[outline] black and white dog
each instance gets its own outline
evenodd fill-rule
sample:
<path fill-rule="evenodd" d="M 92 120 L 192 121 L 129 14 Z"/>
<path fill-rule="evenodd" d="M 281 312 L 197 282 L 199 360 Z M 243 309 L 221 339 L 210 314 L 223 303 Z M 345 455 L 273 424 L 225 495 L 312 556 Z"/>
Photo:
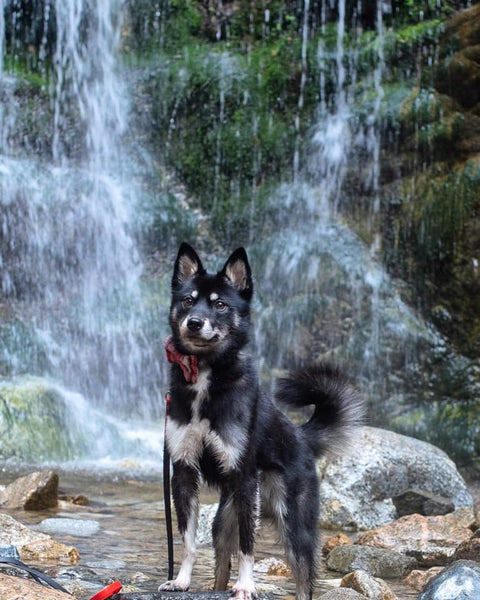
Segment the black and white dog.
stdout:
<path fill-rule="evenodd" d="M 296 406 L 315 406 L 310 421 L 299 427 L 295 427 L 260 388 L 254 361 L 245 349 L 250 337 L 250 303 L 253 291 L 251 272 L 245 249 L 236 249 L 217 274 L 207 273 L 193 248 L 185 243 L 180 247 L 173 271 L 170 316 L 172 335 L 165 346 L 171 363 L 170 399 L 166 429 L 167 443 L 173 463 L 172 491 L 185 553 L 177 578 L 160 585 L 160 590 L 188 590 L 196 554 L 195 541 L 199 504 L 199 483 L 203 481 L 220 489 L 220 503 L 213 525 L 213 540 L 215 552 L 215 590 L 225 590 L 229 580 L 231 555 L 238 552 L 238 577 L 233 589 L 235 596 L 243 600 L 249 600 L 256 595 L 253 575 L 255 531 L 260 517 L 270 519 L 276 525 L 295 579 L 298 600 L 311 599 L 314 576 L 319 495 L 315 459 L 333 448 L 341 449 L 352 427 L 360 424 L 363 411 L 362 404 L 345 377 L 334 368 L 324 365 L 306 368 L 279 382 L 276 397 L 281 402 Z"/>

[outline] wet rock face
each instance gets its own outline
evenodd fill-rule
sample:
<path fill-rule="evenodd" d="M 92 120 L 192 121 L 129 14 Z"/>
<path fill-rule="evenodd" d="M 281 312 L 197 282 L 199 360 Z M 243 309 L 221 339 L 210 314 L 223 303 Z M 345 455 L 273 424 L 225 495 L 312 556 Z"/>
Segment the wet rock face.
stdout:
<path fill-rule="evenodd" d="M 413 488 L 422 494 L 442 497 L 442 503 L 450 504 L 456 508 L 473 506 L 473 502 L 465 483 L 455 465 L 443 451 L 430 444 L 386 430 L 369 427 L 360 429 L 353 449 L 343 457 L 335 460 L 321 459 L 318 469 L 321 480 L 320 493 L 320 525 L 327 528 L 360 530 L 371 529 L 395 520 L 398 516 L 393 499 Z"/>
<path fill-rule="evenodd" d="M 443 571 L 429 582 L 417 600 L 478 600 L 480 597 L 480 564 L 470 561 L 459 561 L 454 563 Z"/>

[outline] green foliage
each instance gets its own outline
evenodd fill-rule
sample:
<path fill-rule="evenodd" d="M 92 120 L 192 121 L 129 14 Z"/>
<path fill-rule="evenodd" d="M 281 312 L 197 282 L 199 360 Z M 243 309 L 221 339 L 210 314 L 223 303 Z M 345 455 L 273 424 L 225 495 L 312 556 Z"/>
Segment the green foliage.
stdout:
<path fill-rule="evenodd" d="M 393 420 L 389 425 L 398 432 L 427 441 L 445 450 L 453 460 L 466 464 L 470 463 L 473 456 L 477 456 L 480 452 L 480 404 L 469 399 L 462 402 L 451 400 L 434 401 L 419 407 L 412 408 L 412 410 Z"/>
<path fill-rule="evenodd" d="M 457 7 L 457 3 L 453 0 L 394 0 L 393 4 L 394 12 L 394 17 L 399 25 L 428 21 L 429 19 L 436 18 L 444 19 L 450 15 Z"/>
<path fill-rule="evenodd" d="M 292 40 L 281 40 L 267 48 L 254 49 L 248 56 L 230 51 L 221 46 L 214 48 L 199 44 L 185 48 L 181 57 L 176 56 L 166 62 L 161 74 L 151 78 L 152 94 L 157 100 L 154 111 L 156 125 L 154 143 L 166 148 L 165 157 L 191 192 L 196 196 L 202 209 L 211 215 L 214 227 L 231 239 L 235 230 L 244 234 L 251 219 L 250 211 L 244 209 L 265 179 L 288 177 L 291 173 L 292 158 L 296 132 L 294 118 L 297 109 L 299 68 L 299 43 Z"/>

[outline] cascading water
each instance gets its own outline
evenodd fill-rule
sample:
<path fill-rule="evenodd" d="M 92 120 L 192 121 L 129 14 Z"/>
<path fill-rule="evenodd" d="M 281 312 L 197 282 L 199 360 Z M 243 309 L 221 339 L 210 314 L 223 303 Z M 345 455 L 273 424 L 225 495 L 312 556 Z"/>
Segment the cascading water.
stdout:
<path fill-rule="evenodd" d="M 377 239 L 368 247 L 343 223 L 339 206 L 347 193 L 345 177 L 352 164 L 358 164 L 358 172 L 371 199 L 371 219 L 378 213 L 380 146 L 379 119 L 382 99 L 383 43 L 383 11 L 390 11 L 389 3 L 377 2 L 377 56 L 372 75 L 361 82 L 357 79 L 357 57 L 345 40 L 346 1 L 340 0 L 337 5 L 338 13 L 335 54 L 326 52 L 321 35 L 317 55 L 322 76 L 319 83 L 325 85 L 324 73 L 331 69 L 336 86 L 335 93 L 326 100 L 325 88 L 321 87 L 317 123 L 312 129 L 310 139 L 303 151 L 303 165 L 293 183 L 282 185 L 271 202 L 276 214 L 276 226 L 268 242 L 255 249 L 267 278 L 262 280 L 258 317 L 262 324 L 257 331 L 257 346 L 268 367 L 279 366 L 284 368 L 313 359 L 333 359 L 345 364 L 368 400 L 377 405 L 374 421 L 382 422 L 378 401 L 382 398 L 381 407 L 392 415 L 401 408 L 401 403 L 389 408 L 387 399 L 397 397 L 404 392 L 402 381 L 416 370 L 418 344 L 435 344 L 435 334 L 401 299 L 394 284 L 377 260 Z M 368 115 L 362 119 L 354 111 L 362 94 L 367 99 Z M 323 2 L 322 18 L 330 4 Z"/>
<path fill-rule="evenodd" d="M 149 437 L 143 426 L 134 422 L 154 418 L 163 412 L 161 387 L 164 382 L 157 354 L 165 323 L 159 316 L 150 314 L 141 295 L 141 267 L 134 237 L 135 220 L 141 194 L 131 166 L 133 160 L 126 143 L 128 109 L 125 82 L 118 74 L 117 56 L 121 25 L 122 0 L 59 0 L 43 3 L 43 30 L 55 29 L 54 60 L 49 72 L 50 90 L 43 90 L 45 113 L 50 106 L 48 149 L 39 153 L 24 129 L 22 106 L 16 90 L 22 82 L 5 69 L 1 74 L 2 90 L 0 177 L 1 275 L 2 309 L 6 315 L 1 352 L 2 371 L 18 385 L 17 377 L 27 373 L 49 381 L 68 407 L 66 429 L 82 430 L 89 441 L 81 445 L 82 458 L 131 455 L 152 453 L 158 460 L 161 434 L 156 430 L 152 449 L 140 439 Z M 0 9 L 21 18 L 12 1 Z M 15 25 L 10 23 L 10 49 L 15 47 Z M 121 421 L 128 414 L 129 424 Z"/>
<path fill-rule="evenodd" d="M 162 251 L 177 243 L 177 237 L 217 250 L 226 238 L 248 246 L 256 279 L 255 346 L 267 379 L 275 368 L 288 368 L 314 358 L 343 361 L 362 391 L 376 406 L 374 422 L 385 424 L 403 410 L 411 398 L 412 407 L 431 383 L 421 374 L 419 348 L 445 358 L 448 351 L 440 336 L 406 305 L 378 261 L 380 238 L 363 243 L 344 220 L 359 213 L 367 232 L 382 230 L 369 225 L 380 216 L 380 124 L 383 109 L 384 21 L 391 24 L 393 3 L 305 2 L 293 41 L 281 31 L 288 23 L 282 14 L 275 25 L 266 9 L 262 28 L 283 41 L 241 53 L 221 41 L 223 26 L 218 20 L 217 46 L 194 45 L 156 56 L 145 70 L 138 92 L 132 69 L 122 66 L 118 46 L 128 47 L 134 36 L 156 30 L 160 49 L 176 34 L 173 6 L 112 0 L 43 0 L 25 4 L 18 0 L 0 0 L 0 35 L 3 49 L 0 85 L 0 376 L 0 416 L 20 385 L 25 395 L 45 397 L 44 412 L 50 414 L 50 401 L 64 403 L 61 425 L 70 435 L 54 459 L 144 456 L 158 460 L 160 454 L 162 399 L 166 379 L 161 344 L 166 333 L 167 293 L 165 283 L 171 267 Z M 137 240 L 142 237 L 142 219 L 153 221 L 146 253 L 159 253 L 158 263 L 149 255 L 155 277 L 145 282 Z M 176 193 L 175 168 L 186 187 L 164 204 L 155 197 L 170 162 L 173 167 L 167 175 Z M 365 56 L 359 48 L 362 6 L 369 11 L 366 27 L 374 40 Z M 317 95 L 316 121 L 305 137 L 304 124 Z M 287 63 L 283 53 L 298 60 L 285 79 L 277 66 Z M 153 167 L 141 141 L 151 141 L 157 164 Z M 221 232 L 213 231 L 205 212 L 211 209 Z M 255 11 L 251 9 L 249 35 L 255 36 Z M 277 175 L 287 181 L 270 193 Z M 277 102 L 281 110 L 274 119 L 269 111 Z M 273 81 L 273 99 L 262 90 Z M 141 47 L 152 61 L 148 38 Z M 5 442 L 0 418 L 0 456 Z M 239 214 L 244 231 L 229 216 Z M 131 123 L 136 117 L 142 123 L 139 133 Z M 143 94 L 136 112 L 129 109 Z M 19 7 L 33 5 L 27 16 Z"/>

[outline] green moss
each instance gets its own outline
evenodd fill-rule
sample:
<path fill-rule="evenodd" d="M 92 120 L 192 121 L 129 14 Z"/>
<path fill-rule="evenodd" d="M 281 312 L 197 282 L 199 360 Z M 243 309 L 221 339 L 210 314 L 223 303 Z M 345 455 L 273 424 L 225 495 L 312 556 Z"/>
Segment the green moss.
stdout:
<path fill-rule="evenodd" d="M 14 383 L 8 383 L 0 384 L 0 458 L 15 458 L 23 461 L 34 462 L 58 459 L 67 460 L 78 457 L 86 447 L 85 441 L 77 434 L 69 430 L 65 425 L 67 421 L 65 403 L 58 391 L 40 379 L 31 377 L 18 380 Z"/>
<path fill-rule="evenodd" d="M 36 69 L 27 63 L 24 57 L 16 55 L 6 54 L 3 60 L 3 67 L 5 71 L 15 74 L 19 81 L 19 87 L 29 88 L 31 91 L 40 92 L 46 90 L 48 87 L 50 78 L 48 69 Z"/>

